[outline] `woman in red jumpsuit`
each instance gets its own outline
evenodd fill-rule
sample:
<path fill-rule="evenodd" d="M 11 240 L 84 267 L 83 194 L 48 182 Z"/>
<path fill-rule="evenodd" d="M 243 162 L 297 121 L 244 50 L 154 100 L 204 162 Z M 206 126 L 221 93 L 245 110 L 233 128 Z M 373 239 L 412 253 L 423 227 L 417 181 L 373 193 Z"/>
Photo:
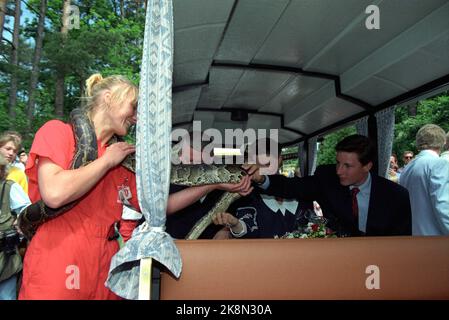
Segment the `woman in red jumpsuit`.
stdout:
<path fill-rule="evenodd" d="M 136 110 L 138 90 L 131 82 L 120 76 L 112 76 L 105 78 L 98 74 L 94 74 L 86 82 L 85 108 L 97 134 L 98 158 L 85 166 L 77 169 L 70 169 L 75 150 L 75 139 L 71 125 L 57 120 L 51 120 L 38 130 L 35 136 L 27 164 L 26 172 L 29 178 L 29 194 L 32 202 L 42 199 L 48 207 L 58 208 L 76 200 L 79 202 L 70 210 L 46 222 L 39 227 L 29 246 L 24 260 L 22 284 L 18 299 L 120 299 L 104 285 L 108 274 L 111 258 L 119 249 L 117 241 L 111 241 L 111 237 L 114 233 L 114 224 L 120 220 L 120 232 L 125 240 L 129 238 L 136 223 L 130 220 L 121 220 L 122 208 L 119 193 L 125 196 L 134 208 L 138 208 L 135 175 L 120 165 L 124 158 L 135 151 L 135 147 L 125 142 L 119 142 L 106 147 L 107 143 L 114 134 L 120 136 L 126 135 L 130 126 L 136 122 Z M 171 195 L 168 200 L 167 214 L 171 214 L 195 202 L 208 192 L 217 188 L 233 192 L 239 192 L 244 195 L 251 191 L 251 180 L 246 176 L 239 184 L 222 184 L 192 187 Z"/>
<path fill-rule="evenodd" d="M 24 260 L 22 287 L 18 299 L 119 299 L 104 284 L 106 280 L 112 256 L 119 250 L 117 241 L 108 240 L 114 233 L 114 223 L 121 220 L 122 206 L 117 192 L 125 190 L 128 199 L 134 207 L 138 208 L 135 175 L 119 165 L 125 157 L 135 151 L 135 147 L 125 142 L 119 142 L 106 147 L 107 143 L 114 134 L 121 136 L 126 135 L 129 127 L 136 122 L 136 109 L 138 93 L 137 87 L 123 77 L 115 76 L 104 78 L 96 73 L 86 81 L 86 90 L 87 94 L 85 106 L 95 129 L 98 147 L 98 158 L 85 166 L 70 171 L 70 167 L 75 151 L 75 139 L 71 125 L 57 120 L 49 121 L 36 133 L 26 170 L 30 185 L 30 197 L 33 202 L 42 199 L 49 207 L 58 208 L 76 200 L 80 201 L 72 209 L 40 226 L 30 244 Z M 124 237 L 129 236 L 133 229 L 128 226 L 127 231 L 123 229 Z"/>

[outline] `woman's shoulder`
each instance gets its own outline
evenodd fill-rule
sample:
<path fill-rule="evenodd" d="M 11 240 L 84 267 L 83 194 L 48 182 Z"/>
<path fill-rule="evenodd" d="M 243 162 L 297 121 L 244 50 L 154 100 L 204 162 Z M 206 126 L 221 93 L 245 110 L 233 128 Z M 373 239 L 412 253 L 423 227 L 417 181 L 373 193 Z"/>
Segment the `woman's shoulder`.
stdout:
<path fill-rule="evenodd" d="M 72 131 L 72 127 L 71 125 L 60 120 L 51 120 L 47 122 L 38 130 L 38 133 L 57 130 L 59 133 L 60 131 L 61 130 L 66 130 Z"/>
<path fill-rule="evenodd" d="M 43 125 L 36 133 L 33 145 L 37 143 L 37 144 L 52 145 L 66 144 L 68 139 L 70 140 L 74 140 L 73 130 L 71 125 L 60 120 L 50 120 Z"/>
<path fill-rule="evenodd" d="M 37 157 L 47 157 L 60 166 L 64 168 L 72 161 L 75 145 L 75 137 L 71 125 L 58 120 L 51 120 L 46 123 L 36 132 L 30 152 L 30 155 L 27 164 L 26 172 L 29 177 L 30 171 L 34 166 Z"/>

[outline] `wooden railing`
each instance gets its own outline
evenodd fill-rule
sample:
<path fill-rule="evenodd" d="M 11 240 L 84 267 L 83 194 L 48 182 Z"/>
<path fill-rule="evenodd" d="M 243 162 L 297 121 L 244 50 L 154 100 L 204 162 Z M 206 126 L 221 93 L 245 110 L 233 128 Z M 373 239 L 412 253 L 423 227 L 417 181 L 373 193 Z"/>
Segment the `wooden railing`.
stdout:
<path fill-rule="evenodd" d="M 183 260 L 183 269 L 180 280 L 165 272 L 161 272 L 160 299 L 218 299 L 222 300 L 269 299 L 449 299 L 449 237 L 365 237 L 364 238 L 308 239 L 211 240 L 182 240 L 176 241 Z"/>

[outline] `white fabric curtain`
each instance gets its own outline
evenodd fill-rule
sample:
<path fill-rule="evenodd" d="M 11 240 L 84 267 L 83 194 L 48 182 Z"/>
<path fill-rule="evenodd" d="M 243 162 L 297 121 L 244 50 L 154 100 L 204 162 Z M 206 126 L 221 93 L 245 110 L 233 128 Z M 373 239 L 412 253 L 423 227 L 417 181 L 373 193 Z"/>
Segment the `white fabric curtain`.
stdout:
<path fill-rule="evenodd" d="M 309 157 L 308 158 L 308 175 L 313 175 L 314 172 L 316 168 L 317 158 L 317 138 L 316 136 L 309 139 L 308 150 Z"/>
<path fill-rule="evenodd" d="M 313 137 L 308 140 L 308 149 L 307 151 L 309 156 L 307 160 L 306 155 L 306 151 L 304 145 L 304 141 L 301 141 L 298 145 L 298 157 L 300 166 L 301 176 L 302 177 L 313 174 L 316 168 L 317 156 L 317 137 Z M 306 161 L 308 161 L 308 170 L 306 173 Z"/>
<path fill-rule="evenodd" d="M 364 116 L 366 117 L 361 118 L 355 122 L 355 125 L 357 133 L 358 134 L 366 136 L 368 136 L 368 116 Z"/>
<path fill-rule="evenodd" d="M 375 115 L 376 119 L 378 136 L 378 172 L 379 176 L 386 177 L 388 176 L 389 161 L 390 159 L 394 137 L 395 110 L 395 106 L 389 108 L 376 113 Z"/>
<path fill-rule="evenodd" d="M 139 203 L 145 222 L 135 229 L 132 237 L 125 245 L 112 259 L 108 278 L 106 285 L 116 294 L 127 299 L 138 299 L 140 265 L 140 259 L 152 257 L 166 267 L 178 278 L 182 268 L 181 258 L 179 252 L 172 239 L 165 231 L 166 209 L 169 187 L 171 160 L 171 141 L 170 137 L 171 127 L 173 53 L 173 13 L 172 0 L 149 0 L 147 6 L 142 64 L 141 69 L 137 127 L 136 160 L 137 190 Z"/>
<path fill-rule="evenodd" d="M 305 168 L 306 158 L 306 152 L 304 146 L 304 141 L 301 141 L 298 145 L 298 155 L 299 165 L 301 176 L 302 177 L 306 176 Z"/>

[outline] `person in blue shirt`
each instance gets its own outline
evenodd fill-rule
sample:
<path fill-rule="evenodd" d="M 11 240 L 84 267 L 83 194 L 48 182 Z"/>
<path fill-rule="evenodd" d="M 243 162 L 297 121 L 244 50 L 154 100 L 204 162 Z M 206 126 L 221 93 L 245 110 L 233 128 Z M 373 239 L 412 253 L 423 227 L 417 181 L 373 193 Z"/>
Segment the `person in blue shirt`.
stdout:
<path fill-rule="evenodd" d="M 442 128 L 433 124 L 427 124 L 417 131 L 416 138 L 416 143 L 417 147 L 420 151 L 413 161 L 408 164 L 403 171 L 400 178 L 400 184 L 408 189 L 410 194 L 412 215 L 412 229 L 413 235 L 420 235 L 425 236 L 449 235 L 449 162 L 439 157 L 446 140 L 446 134 Z"/>

